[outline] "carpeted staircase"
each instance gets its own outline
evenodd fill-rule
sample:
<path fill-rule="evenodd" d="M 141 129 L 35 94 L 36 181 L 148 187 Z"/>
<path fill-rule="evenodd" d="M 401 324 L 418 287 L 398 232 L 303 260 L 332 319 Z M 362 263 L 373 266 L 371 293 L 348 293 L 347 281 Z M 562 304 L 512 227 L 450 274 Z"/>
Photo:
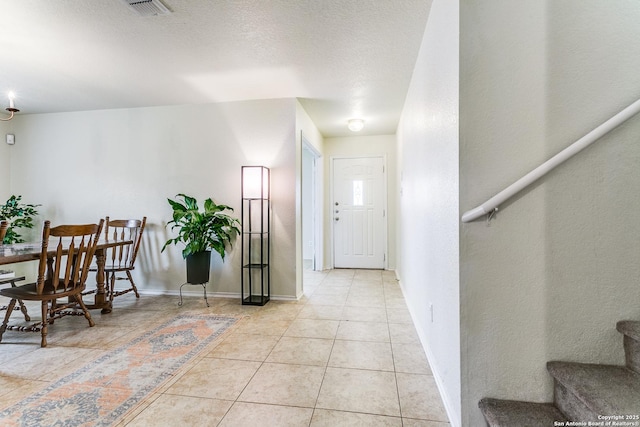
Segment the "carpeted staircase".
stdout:
<path fill-rule="evenodd" d="M 554 379 L 554 403 L 536 403 L 485 398 L 479 402 L 479 406 L 490 427 L 543 427 L 550 426 L 599 425 L 640 426 L 640 321 L 619 321 L 616 329 L 624 335 L 625 366 L 615 366 L 554 361 L 546 363 L 548 371 Z"/>

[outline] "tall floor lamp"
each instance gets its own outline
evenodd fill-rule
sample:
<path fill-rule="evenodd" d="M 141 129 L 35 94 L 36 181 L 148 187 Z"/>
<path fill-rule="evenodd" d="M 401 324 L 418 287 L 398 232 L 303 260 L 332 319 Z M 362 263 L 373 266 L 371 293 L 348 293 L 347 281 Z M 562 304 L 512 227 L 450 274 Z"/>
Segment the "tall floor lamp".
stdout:
<path fill-rule="evenodd" d="M 241 210 L 242 226 L 242 277 L 241 282 L 242 305 L 265 305 L 270 299 L 270 169 L 264 166 L 242 166 L 241 180 L 242 192 L 242 206 Z"/>

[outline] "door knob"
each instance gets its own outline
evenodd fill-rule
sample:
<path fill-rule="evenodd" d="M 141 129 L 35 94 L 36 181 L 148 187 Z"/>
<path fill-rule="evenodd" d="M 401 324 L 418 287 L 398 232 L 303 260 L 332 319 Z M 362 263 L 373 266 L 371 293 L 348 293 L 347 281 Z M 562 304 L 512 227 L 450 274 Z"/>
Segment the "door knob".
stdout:
<path fill-rule="evenodd" d="M 339 217 L 335 217 L 335 221 L 339 221 Z"/>
<path fill-rule="evenodd" d="M 337 202 L 335 202 L 335 205 L 337 206 L 340 204 Z"/>

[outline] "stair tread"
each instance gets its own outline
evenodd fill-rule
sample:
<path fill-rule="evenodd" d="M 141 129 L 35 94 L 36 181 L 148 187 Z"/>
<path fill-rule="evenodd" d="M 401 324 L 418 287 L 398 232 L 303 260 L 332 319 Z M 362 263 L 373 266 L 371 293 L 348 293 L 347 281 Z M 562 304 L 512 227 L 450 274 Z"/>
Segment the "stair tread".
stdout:
<path fill-rule="evenodd" d="M 610 415 L 640 414 L 640 374 L 632 371 L 623 366 L 588 364 L 556 361 L 547 363 L 547 368 L 550 374 L 566 388 L 570 391 L 592 411 L 597 414 Z"/>
<path fill-rule="evenodd" d="M 479 402 L 479 406 L 485 418 L 491 427 L 529 427 L 550 426 L 554 425 L 554 421 L 567 421 L 566 417 L 551 403 L 538 403 L 488 398 L 484 398 Z"/>
<path fill-rule="evenodd" d="M 624 320 L 626 321 L 620 321 L 616 323 L 616 328 L 619 332 L 632 338 L 635 340 L 640 341 L 640 321 Z"/>

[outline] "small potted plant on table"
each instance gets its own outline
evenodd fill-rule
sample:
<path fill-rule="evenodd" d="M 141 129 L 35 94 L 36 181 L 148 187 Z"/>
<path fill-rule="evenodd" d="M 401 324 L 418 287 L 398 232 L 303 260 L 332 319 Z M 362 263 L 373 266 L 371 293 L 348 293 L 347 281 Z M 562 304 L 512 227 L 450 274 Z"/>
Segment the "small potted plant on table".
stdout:
<path fill-rule="evenodd" d="M 33 217 L 38 214 L 37 209 L 40 205 L 22 203 L 22 196 L 18 195 L 19 196 L 12 195 L 6 202 L 5 204 L 0 204 L 0 220 L 7 220 L 9 224 L 6 234 L 3 241 L 0 241 L 0 245 L 3 244 L 21 243 L 25 241 L 20 234 L 15 230 L 22 228 L 33 228 L 34 226 Z"/>

